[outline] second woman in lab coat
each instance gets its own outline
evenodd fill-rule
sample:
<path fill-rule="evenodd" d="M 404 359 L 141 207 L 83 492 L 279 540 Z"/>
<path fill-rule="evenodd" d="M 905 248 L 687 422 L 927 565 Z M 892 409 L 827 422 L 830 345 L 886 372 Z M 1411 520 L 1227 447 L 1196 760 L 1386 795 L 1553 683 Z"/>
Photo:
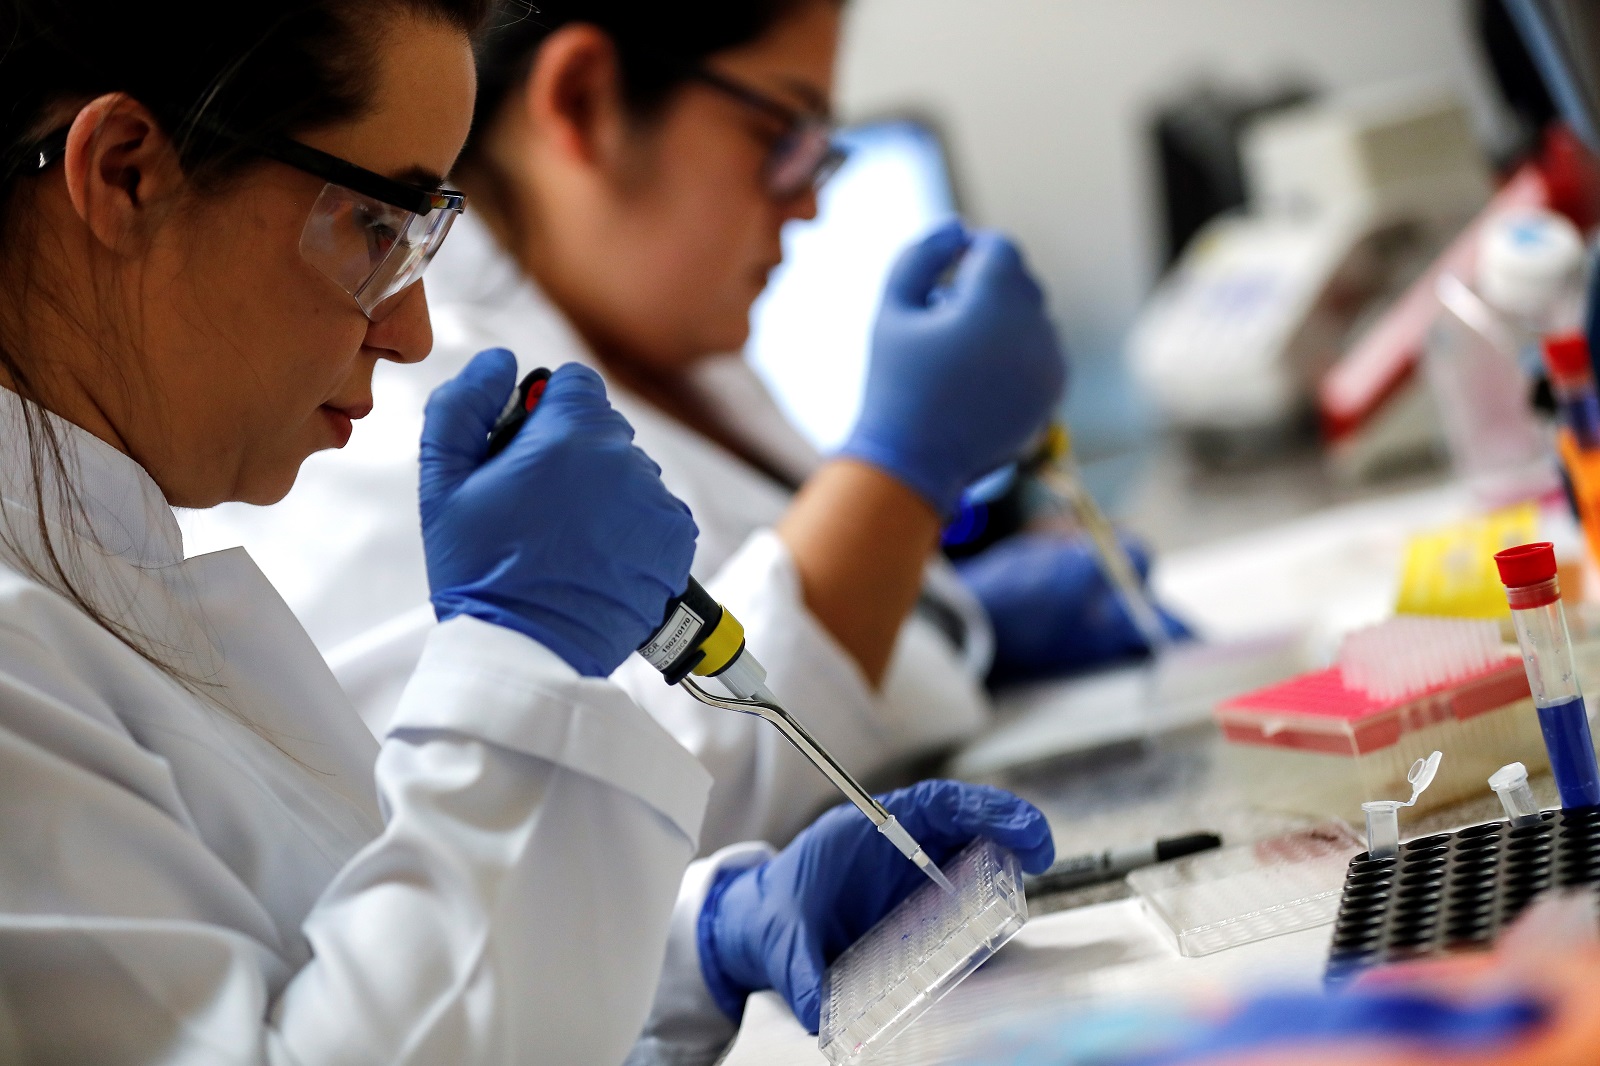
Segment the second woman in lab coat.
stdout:
<path fill-rule="evenodd" d="M 813 1027 L 822 965 L 923 878 L 853 810 L 827 814 L 782 853 L 748 844 L 686 871 L 710 781 L 702 767 L 604 677 L 651 630 L 686 579 L 696 529 L 590 371 L 573 365 L 554 375 L 543 406 L 502 454 L 486 460 L 486 435 L 516 380 L 508 353 L 487 352 L 433 394 L 425 421 L 420 486 L 428 579 L 439 618 L 381 746 L 360 721 L 301 627 L 244 551 L 185 557 L 172 508 L 281 497 L 308 453 L 344 445 L 369 409 L 373 366 L 415 364 L 431 346 L 420 274 L 462 202 L 439 186 L 466 136 L 475 81 L 468 35 L 483 12 L 477 0 L 305 0 L 291 5 L 167 0 L 158 19 L 126 0 L 11 0 L 0 6 L 0 279 L 0 1061 L 66 1063 L 613 1063 L 711 1061 L 730 1038 L 747 992 L 776 987 Z M 931 781 L 886 801 L 937 859 L 979 831 L 1011 844 L 1031 867 L 1048 862 L 1048 834 L 1038 813 L 1002 793 Z"/>
<path fill-rule="evenodd" d="M 379 376 L 384 423 L 356 451 L 311 461 L 290 499 L 271 512 L 211 515 L 190 525 L 193 536 L 213 545 L 243 541 L 262 559 L 371 723 L 380 725 L 392 706 L 433 618 L 413 576 L 418 552 L 408 447 L 430 376 L 446 376 L 481 347 L 509 343 L 532 365 L 582 361 L 605 375 L 667 483 L 687 501 L 701 526 L 694 571 L 746 626 L 749 644 L 770 672 L 770 687 L 859 775 L 972 734 L 987 721 L 982 679 L 992 641 L 986 616 L 971 594 L 935 558 L 941 520 L 970 481 L 1010 460 L 1046 422 L 1061 394 L 1065 366 L 1039 292 L 1009 241 L 948 226 L 918 245 L 896 266 L 875 334 L 867 397 L 857 429 L 841 453 L 819 463 L 804 447 L 751 375 L 737 361 L 713 360 L 725 387 L 717 399 L 699 388 L 709 353 L 733 350 L 743 341 L 752 302 L 780 257 L 779 228 L 816 208 L 814 186 L 830 157 L 826 122 L 841 5 L 833 0 L 717 2 L 688 7 L 582 0 L 558 0 L 523 18 L 518 3 L 502 4 L 482 45 L 479 118 L 459 175 L 480 205 L 461 225 L 434 268 L 431 296 L 438 328 L 432 374 Z M 637 657 L 624 664 L 616 679 L 711 769 L 715 782 L 703 848 L 751 837 L 784 841 L 834 795 L 830 785 L 771 729 L 754 719 L 706 709 L 669 686 Z M 300 535 L 335 500 L 350 513 L 341 529 L 320 529 L 314 554 Z"/>

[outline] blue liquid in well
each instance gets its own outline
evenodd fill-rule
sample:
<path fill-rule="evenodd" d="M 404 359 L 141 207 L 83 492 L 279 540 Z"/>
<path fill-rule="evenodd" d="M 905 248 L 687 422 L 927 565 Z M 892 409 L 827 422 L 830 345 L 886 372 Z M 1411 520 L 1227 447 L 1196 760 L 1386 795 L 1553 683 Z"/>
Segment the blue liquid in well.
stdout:
<path fill-rule="evenodd" d="M 1581 696 L 1558 704 L 1538 709 L 1541 728 L 1563 808 L 1571 808 L 1600 805 L 1600 774 L 1584 702 Z"/>

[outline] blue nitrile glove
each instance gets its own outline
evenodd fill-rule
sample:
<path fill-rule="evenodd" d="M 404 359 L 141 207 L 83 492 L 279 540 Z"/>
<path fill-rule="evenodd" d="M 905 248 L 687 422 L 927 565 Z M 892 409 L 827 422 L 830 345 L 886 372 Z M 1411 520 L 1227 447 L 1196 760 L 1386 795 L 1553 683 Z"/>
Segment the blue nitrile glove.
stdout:
<path fill-rule="evenodd" d="M 1276 1047 L 1282 1062 L 1298 1061 L 1297 1052 L 1310 1056 L 1319 1050 L 1335 1051 L 1371 1046 L 1375 1054 L 1386 1045 L 1402 1044 L 1414 1054 L 1488 1052 L 1521 1038 L 1544 1018 L 1545 1010 L 1532 998 L 1518 997 L 1459 1004 L 1411 991 L 1370 990 L 1341 995 L 1290 994 L 1266 995 L 1250 1001 L 1221 1022 L 1206 1027 L 1176 1047 L 1148 1056 L 1135 1056 L 1128 1066 L 1166 1066 L 1236 1057 L 1267 1061 L 1257 1057 Z"/>
<path fill-rule="evenodd" d="M 467 615 L 515 630 L 541 642 L 585 676 L 606 677 L 660 625 L 667 600 L 685 590 L 698 531 L 689 511 L 661 482 L 659 467 L 632 443 L 633 427 L 609 405 L 601 379 L 589 368 L 570 363 L 555 370 L 536 410 L 505 449 L 486 463 L 487 435 L 516 385 L 517 364 L 509 351 L 491 348 L 430 396 L 421 443 L 420 504 L 428 578 L 438 619 Z"/>
<path fill-rule="evenodd" d="M 892 269 L 877 316 L 863 400 L 857 422 L 838 454 L 878 466 L 923 496 L 941 516 L 949 516 L 966 485 L 1016 458 L 1047 424 L 1063 394 L 1067 366 L 1041 292 L 1011 241 L 992 231 L 969 232 L 953 221 L 905 251 Z M 939 286 L 941 277 L 961 257 L 949 287 Z"/>
<path fill-rule="evenodd" d="M 999 542 L 978 555 L 955 563 L 959 576 L 984 607 L 994 629 L 996 653 L 990 676 L 996 683 L 1051 676 L 1147 652 L 1147 646 L 1115 590 L 1104 577 L 1091 542 L 1086 536 L 1071 537 L 1025 532 Z M 1119 535 L 1142 579 L 1148 575 L 1148 552 L 1134 537 Z M 1176 640 L 1191 635 L 1182 622 L 1158 608 L 1168 633 Z"/>
<path fill-rule="evenodd" d="M 821 981 L 828 964 L 915 889 L 929 882 L 925 874 L 895 848 L 857 808 L 844 804 L 825 813 L 773 859 L 753 868 L 722 873 L 714 882 L 700 914 L 698 933 L 702 972 L 717 1004 L 735 1021 L 741 1016 L 746 995 L 770 987 L 783 995 L 803 1025 L 815 1034 L 819 1025 Z M 1024 871 L 1037 873 L 1049 868 L 1055 853 L 1045 817 L 1032 805 L 1000 789 L 933 779 L 879 798 L 936 863 L 942 863 L 980 834 L 1014 851 Z"/>
<path fill-rule="evenodd" d="M 981 1061 L 1021 1066 L 1177 1066 L 1191 1063 L 1252 1062 L 1295 1063 L 1325 1055 L 1345 1062 L 1364 1050 L 1369 1057 L 1383 1058 L 1384 1051 L 1399 1051 L 1407 1061 L 1425 1061 L 1430 1055 L 1454 1063 L 1463 1054 L 1475 1062 L 1499 1061 L 1492 1054 L 1516 1050 L 1515 1042 L 1532 1036 L 1547 1013 L 1535 999 L 1522 996 L 1455 1002 L 1418 991 L 1356 990 L 1342 994 L 1278 993 L 1251 999 L 1227 1015 L 1158 1003 L 1103 1006 L 1084 1012 L 1058 1010 L 1029 1019 L 1010 1019 L 983 1044 L 991 1053 Z"/>

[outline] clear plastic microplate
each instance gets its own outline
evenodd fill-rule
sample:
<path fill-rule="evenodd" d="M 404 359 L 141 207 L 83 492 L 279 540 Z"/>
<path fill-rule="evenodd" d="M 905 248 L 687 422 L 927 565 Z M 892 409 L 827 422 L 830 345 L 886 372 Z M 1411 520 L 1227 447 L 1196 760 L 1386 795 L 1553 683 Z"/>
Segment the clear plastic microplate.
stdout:
<path fill-rule="evenodd" d="M 1336 915 L 1349 860 L 1363 849 L 1361 838 L 1343 821 L 1331 820 L 1304 830 L 1136 870 L 1127 878 L 1183 956 L 1201 956 L 1239 945 L 1332 922 Z"/>
<path fill-rule="evenodd" d="M 979 838 L 942 867 L 957 889 L 953 896 L 930 882 L 921 886 L 833 962 L 826 975 L 822 991 L 819 1048 L 832 1064 L 864 1063 L 1004 945 L 1028 920 L 1020 867 L 1012 853 L 990 842 Z"/>

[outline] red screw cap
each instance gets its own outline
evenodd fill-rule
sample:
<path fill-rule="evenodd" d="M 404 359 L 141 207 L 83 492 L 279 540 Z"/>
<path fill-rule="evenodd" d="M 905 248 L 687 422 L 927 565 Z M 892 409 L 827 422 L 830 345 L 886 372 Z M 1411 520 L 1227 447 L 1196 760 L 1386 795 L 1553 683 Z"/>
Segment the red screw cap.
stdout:
<path fill-rule="evenodd" d="M 1586 377 L 1592 374 L 1592 367 L 1588 345 L 1585 336 L 1579 332 L 1549 336 L 1544 343 L 1544 353 L 1546 364 L 1553 376 L 1560 379 L 1569 379 Z"/>
<path fill-rule="evenodd" d="M 1538 542 L 1505 549 L 1495 555 L 1495 561 L 1503 584 L 1508 588 L 1520 588 L 1539 584 L 1557 576 L 1557 565 L 1553 545 L 1549 542 Z"/>

